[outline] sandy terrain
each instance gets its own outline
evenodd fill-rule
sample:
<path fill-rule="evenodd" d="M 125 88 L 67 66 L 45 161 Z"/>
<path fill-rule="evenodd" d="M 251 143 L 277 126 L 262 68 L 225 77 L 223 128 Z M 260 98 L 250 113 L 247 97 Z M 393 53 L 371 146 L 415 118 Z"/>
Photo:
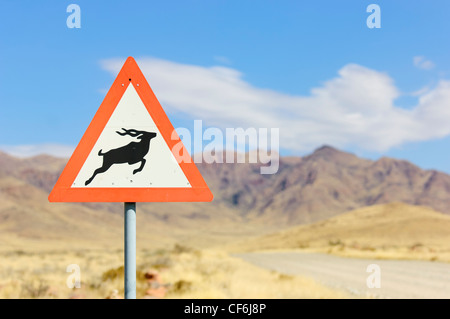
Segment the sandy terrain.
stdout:
<path fill-rule="evenodd" d="M 221 299 L 252 298 L 316 298 L 352 298 L 350 293 L 324 286 L 310 278 L 299 276 L 291 276 L 261 268 L 217 250 L 198 250 L 176 244 L 172 249 L 141 250 L 137 252 L 137 298 L 177 298 L 202 299 L 217 298 Z M 34 298 L 43 299 L 54 298 L 63 299 L 68 298 L 72 299 L 123 298 L 124 269 L 123 264 L 123 250 L 88 250 L 80 251 L 62 250 L 42 253 L 21 251 L 0 252 L 0 299 Z M 71 288 L 67 287 L 67 281 L 73 274 L 67 271 L 67 267 L 74 264 L 79 266 L 81 283 L 80 287 Z M 151 280 L 146 274 L 152 274 Z"/>
<path fill-rule="evenodd" d="M 392 203 L 388 204 L 370 206 L 354 210 L 326 220 L 310 224 L 295 226 L 287 230 L 245 240 L 230 246 L 229 251 L 239 253 L 261 251 L 288 250 L 296 250 L 300 249 L 309 251 L 330 253 L 341 256 L 373 259 L 416 260 L 450 262 L 450 216 L 435 211 L 427 207 L 410 205 L 402 203 Z"/>
<path fill-rule="evenodd" d="M 391 298 L 450 298 L 450 263 L 408 260 L 390 260 L 360 259 L 348 258 L 316 253 L 288 252 L 266 252 L 259 253 L 236 254 L 236 256 L 255 265 L 289 275 L 297 275 L 308 276 L 329 287 L 348 291 L 356 297 Z M 373 272 L 366 272 L 369 264 L 376 264 L 380 266 L 381 274 L 381 288 L 368 288 L 366 281 Z"/>

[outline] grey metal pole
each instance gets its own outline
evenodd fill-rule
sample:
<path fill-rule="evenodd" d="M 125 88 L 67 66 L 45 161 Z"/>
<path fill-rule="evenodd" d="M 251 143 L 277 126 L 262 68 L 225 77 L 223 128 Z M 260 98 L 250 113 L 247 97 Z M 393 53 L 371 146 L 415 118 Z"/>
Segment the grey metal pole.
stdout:
<path fill-rule="evenodd" d="M 125 299 L 136 299 L 136 203 L 132 202 L 128 202 L 124 204 L 124 246 L 124 258 L 125 262 L 124 267 L 124 281 Z"/>

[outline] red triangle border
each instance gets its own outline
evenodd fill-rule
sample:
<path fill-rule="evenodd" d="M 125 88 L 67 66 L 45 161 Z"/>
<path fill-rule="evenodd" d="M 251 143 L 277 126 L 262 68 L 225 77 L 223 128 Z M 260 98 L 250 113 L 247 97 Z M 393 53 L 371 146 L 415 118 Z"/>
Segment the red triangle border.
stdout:
<path fill-rule="evenodd" d="M 213 200 L 213 195 L 192 159 L 178 163 L 192 187 L 154 188 L 95 188 L 89 187 L 71 188 L 73 183 L 116 107 L 129 85 L 133 85 L 168 146 L 172 151 L 174 145 L 181 142 L 177 134 L 172 138 L 174 128 L 133 57 L 128 57 L 75 150 L 57 181 L 48 198 L 50 202 L 201 202 Z M 182 148 L 183 154 L 188 154 L 183 144 Z M 173 155 L 178 158 L 177 154 Z"/>

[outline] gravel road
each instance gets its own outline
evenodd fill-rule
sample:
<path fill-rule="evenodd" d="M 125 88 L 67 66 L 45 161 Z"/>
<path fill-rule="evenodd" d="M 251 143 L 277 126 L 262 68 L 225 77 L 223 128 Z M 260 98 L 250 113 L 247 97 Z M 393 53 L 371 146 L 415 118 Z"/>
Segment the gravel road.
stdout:
<path fill-rule="evenodd" d="M 310 277 L 323 284 L 330 287 L 347 291 L 356 296 L 363 297 L 386 298 L 429 298 L 436 299 L 441 298 L 450 299 L 450 264 L 438 262 L 399 260 L 378 260 L 347 258 L 317 253 L 284 252 L 258 253 L 236 254 L 235 256 L 260 267 L 291 275 L 301 275 Z M 377 273 L 381 274 L 379 278 L 380 287 L 369 288 L 367 282 L 368 276 L 372 280 Z M 379 272 L 375 271 L 376 265 L 368 272 L 368 266 L 374 264 L 379 266 Z M 369 280 L 373 284 L 377 282 Z"/>

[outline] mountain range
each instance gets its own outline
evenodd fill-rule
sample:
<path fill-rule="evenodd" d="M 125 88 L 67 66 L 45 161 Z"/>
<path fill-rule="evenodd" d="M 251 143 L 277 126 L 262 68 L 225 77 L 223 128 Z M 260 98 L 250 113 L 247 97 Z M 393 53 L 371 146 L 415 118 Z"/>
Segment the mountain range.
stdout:
<path fill-rule="evenodd" d="M 283 229 L 292 226 L 324 220 L 354 209 L 372 205 L 396 202 L 430 207 L 443 214 L 450 214 L 450 175 L 434 170 L 424 170 L 407 161 L 383 157 L 375 161 L 357 157 L 353 154 L 341 151 L 329 146 L 322 146 L 309 155 L 302 157 L 280 157 L 278 173 L 271 175 L 260 175 L 261 164 L 211 164 L 201 163 L 197 165 L 214 195 L 214 200 L 209 203 L 138 203 L 138 241 L 159 243 L 178 242 L 198 242 L 211 244 L 242 235 L 255 235 Z M 69 238 L 77 243 L 81 237 L 86 243 L 96 239 L 101 247 L 109 247 L 112 240 L 118 247 L 122 242 L 123 220 L 122 214 L 123 208 L 120 203 L 49 203 L 47 197 L 68 160 L 44 155 L 21 159 L 0 152 L 0 240 L 10 245 L 20 245 L 24 239 L 30 244 L 37 240 Z"/>
<path fill-rule="evenodd" d="M 407 161 L 383 157 L 376 161 L 359 158 L 352 154 L 340 151 L 330 146 L 324 146 L 317 149 L 310 155 L 303 157 L 281 157 L 277 174 L 271 175 L 260 175 L 258 164 L 229 164 L 199 165 L 207 182 L 212 186 L 216 201 L 235 208 L 241 216 L 253 219 L 263 219 L 280 225 L 308 223 L 328 218 L 353 209 L 371 205 L 395 202 L 403 202 L 409 204 L 427 206 L 446 214 L 450 214 L 450 175 L 434 170 L 424 170 Z"/>

